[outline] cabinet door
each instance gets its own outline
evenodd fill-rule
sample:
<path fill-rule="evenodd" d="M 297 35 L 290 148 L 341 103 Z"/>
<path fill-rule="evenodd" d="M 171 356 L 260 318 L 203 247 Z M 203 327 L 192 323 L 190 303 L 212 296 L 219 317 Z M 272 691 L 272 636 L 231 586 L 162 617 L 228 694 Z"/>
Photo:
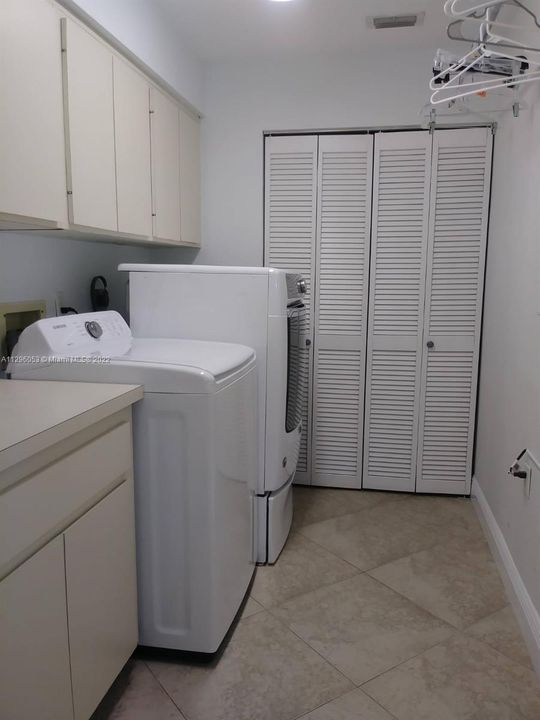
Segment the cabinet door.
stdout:
<path fill-rule="evenodd" d="M 179 111 L 177 105 L 157 89 L 152 87 L 150 91 L 151 123 L 152 188 L 153 224 L 153 234 L 156 239 L 180 242 L 180 190 Z"/>
<path fill-rule="evenodd" d="M 151 185 L 149 107 L 149 85 L 143 76 L 121 59 L 114 57 L 113 65 L 114 73 L 114 114 L 118 216 L 118 228 L 119 232 L 150 237 L 152 233 Z"/>
<path fill-rule="evenodd" d="M 317 251 L 313 409 L 313 450 L 312 485 L 361 488 L 365 363 L 371 210 L 373 139 L 371 135 L 339 135 L 319 137 Z"/>
<path fill-rule="evenodd" d="M 67 18 L 63 23 L 64 90 L 69 203 L 69 221 L 75 225 L 113 231 L 117 230 L 117 217 L 113 89 L 113 55 L 109 48 L 85 29 Z"/>
<path fill-rule="evenodd" d="M 373 219 L 370 284 L 370 312 L 368 332 L 364 466 L 363 483 L 364 488 L 409 491 L 415 491 L 417 442 L 418 432 L 426 261 L 427 250 L 432 138 L 428 131 L 398 133 L 381 133 L 376 136 L 373 193 Z"/>
<path fill-rule="evenodd" d="M 65 224 L 67 212 L 62 91 L 60 16 L 57 7 L 47 0 L 2 0 L 0 9 L 0 212 L 18 216 L 19 223 L 27 218 L 44 227 Z"/>
<path fill-rule="evenodd" d="M 73 697 L 75 720 L 87 720 L 135 648 L 138 636 L 137 621 L 133 492 L 132 480 L 128 479 L 69 528 L 65 534 L 65 560 Z"/>
<path fill-rule="evenodd" d="M 200 121 L 189 115 L 181 109 L 179 113 L 180 123 L 180 206 L 181 230 L 181 241 L 186 244 L 200 246 L 201 222 L 200 133 Z"/>
<path fill-rule="evenodd" d="M 63 537 L 58 537 L 33 556 L 0 583 L 0 715 L 7 720 L 28 720 L 35 717 L 41 720 L 73 720 L 70 675 L 68 634 L 66 610 Z"/>
<path fill-rule="evenodd" d="M 265 265 L 300 273 L 306 279 L 307 291 L 302 298 L 306 306 L 306 323 L 302 331 L 303 347 L 300 352 L 299 371 L 305 382 L 301 385 L 303 431 L 295 481 L 304 484 L 311 484 L 311 412 L 312 400 L 311 391 L 312 377 L 313 302 L 315 271 L 315 248 L 316 228 L 318 136 L 304 136 L 286 137 L 266 137 L 265 150 Z M 311 344 L 305 345 L 307 339 Z"/>
<path fill-rule="evenodd" d="M 485 128 L 436 131 L 434 135 L 430 224 L 422 371 L 422 385 L 418 459 L 417 492 L 460 493 L 470 492 L 483 290 L 490 186 L 492 139 L 491 131 Z"/>

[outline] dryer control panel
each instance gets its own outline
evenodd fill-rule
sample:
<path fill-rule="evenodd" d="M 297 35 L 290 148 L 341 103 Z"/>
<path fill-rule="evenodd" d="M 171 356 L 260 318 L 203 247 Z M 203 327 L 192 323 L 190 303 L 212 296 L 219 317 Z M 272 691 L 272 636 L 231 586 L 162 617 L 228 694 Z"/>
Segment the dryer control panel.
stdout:
<path fill-rule="evenodd" d="M 48 357 L 60 357 L 64 358 L 89 356 L 110 357 L 123 356 L 132 346 L 132 335 L 129 327 L 117 311 L 104 311 L 99 312 L 48 318 L 40 320 L 27 327 L 21 335 L 14 352 L 15 359 L 23 355 L 28 363 L 30 358 L 36 358 L 35 363 Z"/>

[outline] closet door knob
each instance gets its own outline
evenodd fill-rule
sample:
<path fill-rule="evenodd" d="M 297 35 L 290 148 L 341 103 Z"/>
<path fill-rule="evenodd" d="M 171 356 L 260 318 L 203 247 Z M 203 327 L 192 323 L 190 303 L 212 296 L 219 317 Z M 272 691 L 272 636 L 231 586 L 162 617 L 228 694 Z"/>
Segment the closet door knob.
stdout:
<path fill-rule="evenodd" d="M 435 345 L 433 341 L 431 340 L 430 340 L 426 343 L 427 347 L 427 348 L 431 349 L 434 348 Z"/>

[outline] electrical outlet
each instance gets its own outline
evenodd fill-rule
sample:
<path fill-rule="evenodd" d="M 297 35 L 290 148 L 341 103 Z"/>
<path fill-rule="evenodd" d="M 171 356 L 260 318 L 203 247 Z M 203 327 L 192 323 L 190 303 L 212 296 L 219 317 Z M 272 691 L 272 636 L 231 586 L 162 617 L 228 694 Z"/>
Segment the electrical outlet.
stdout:
<path fill-rule="evenodd" d="M 64 305 L 64 292 L 62 291 L 57 291 L 55 295 L 55 314 L 57 317 L 61 315 L 62 314 L 61 309 Z"/>

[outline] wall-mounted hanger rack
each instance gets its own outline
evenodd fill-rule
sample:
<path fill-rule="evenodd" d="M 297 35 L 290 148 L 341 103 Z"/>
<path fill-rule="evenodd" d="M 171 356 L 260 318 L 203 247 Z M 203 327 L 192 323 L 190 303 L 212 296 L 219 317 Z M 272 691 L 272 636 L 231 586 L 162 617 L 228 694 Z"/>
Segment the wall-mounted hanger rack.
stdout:
<path fill-rule="evenodd" d="M 447 32 L 451 39 L 475 43 L 472 49 L 462 57 L 451 61 L 443 51 L 438 51 L 434 65 L 434 75 L 429 84 L 432 94 L 429 100 L 432 106 L 448 103 L 475 95 L 483 95 L 499 88 L 509 88 L 513 90 L 514 96 L 512 107 L 515 116 L 519 115 L 520 106 L 517 97 L 517 88 L 528 83 L 540 81 L 540 63 L 522 55 L 512 54 L 510 50 L 519 51 L 540 52 L 540 47 L 530 46 L 512 38 L 499 34 L 499 29 L 526 30 L 530 32 L 531 28 L 498 21 L 498 15 L 503 5 L 515 7 L 533 18 L 535 31 L 540 30 L 540 22 L 535 14 L 520 0 L 489 0 L 464 7 L 463 0 L 446 0 L 444 7 L 445 13 L 456 20 L 448 25 Z M 471 21 L 479 25 L 477 38 L 467 37 L 462 34 L 454 35 L 451 29 Z M 495 77 L 474 81 L 469 79 L 474 74 L 485 76 L 490 74 Z M 504 53 L 500 48 L 508 50 Z"/>
<path fill-rule="evenodd" d="M 528 60 L 524 62 L 521 58 L 508 54 L 485 48 L 482 44 L 472 49 L 456 63 L 438 73 L 431 79 L 429 87 L 433 91 L 430 100 L 431 104 L 435 105 L 500 88 L 514 88 L 524 84 L 540 80 L 540 62 Z M 491 58 L 501 58 L 516 62 L 519 66 L 526 65 L 535 69 L 516 73 L 511 75 L 503 75 L 490 79 L 462 83 L 462 79 L 482 62 Z"/>

